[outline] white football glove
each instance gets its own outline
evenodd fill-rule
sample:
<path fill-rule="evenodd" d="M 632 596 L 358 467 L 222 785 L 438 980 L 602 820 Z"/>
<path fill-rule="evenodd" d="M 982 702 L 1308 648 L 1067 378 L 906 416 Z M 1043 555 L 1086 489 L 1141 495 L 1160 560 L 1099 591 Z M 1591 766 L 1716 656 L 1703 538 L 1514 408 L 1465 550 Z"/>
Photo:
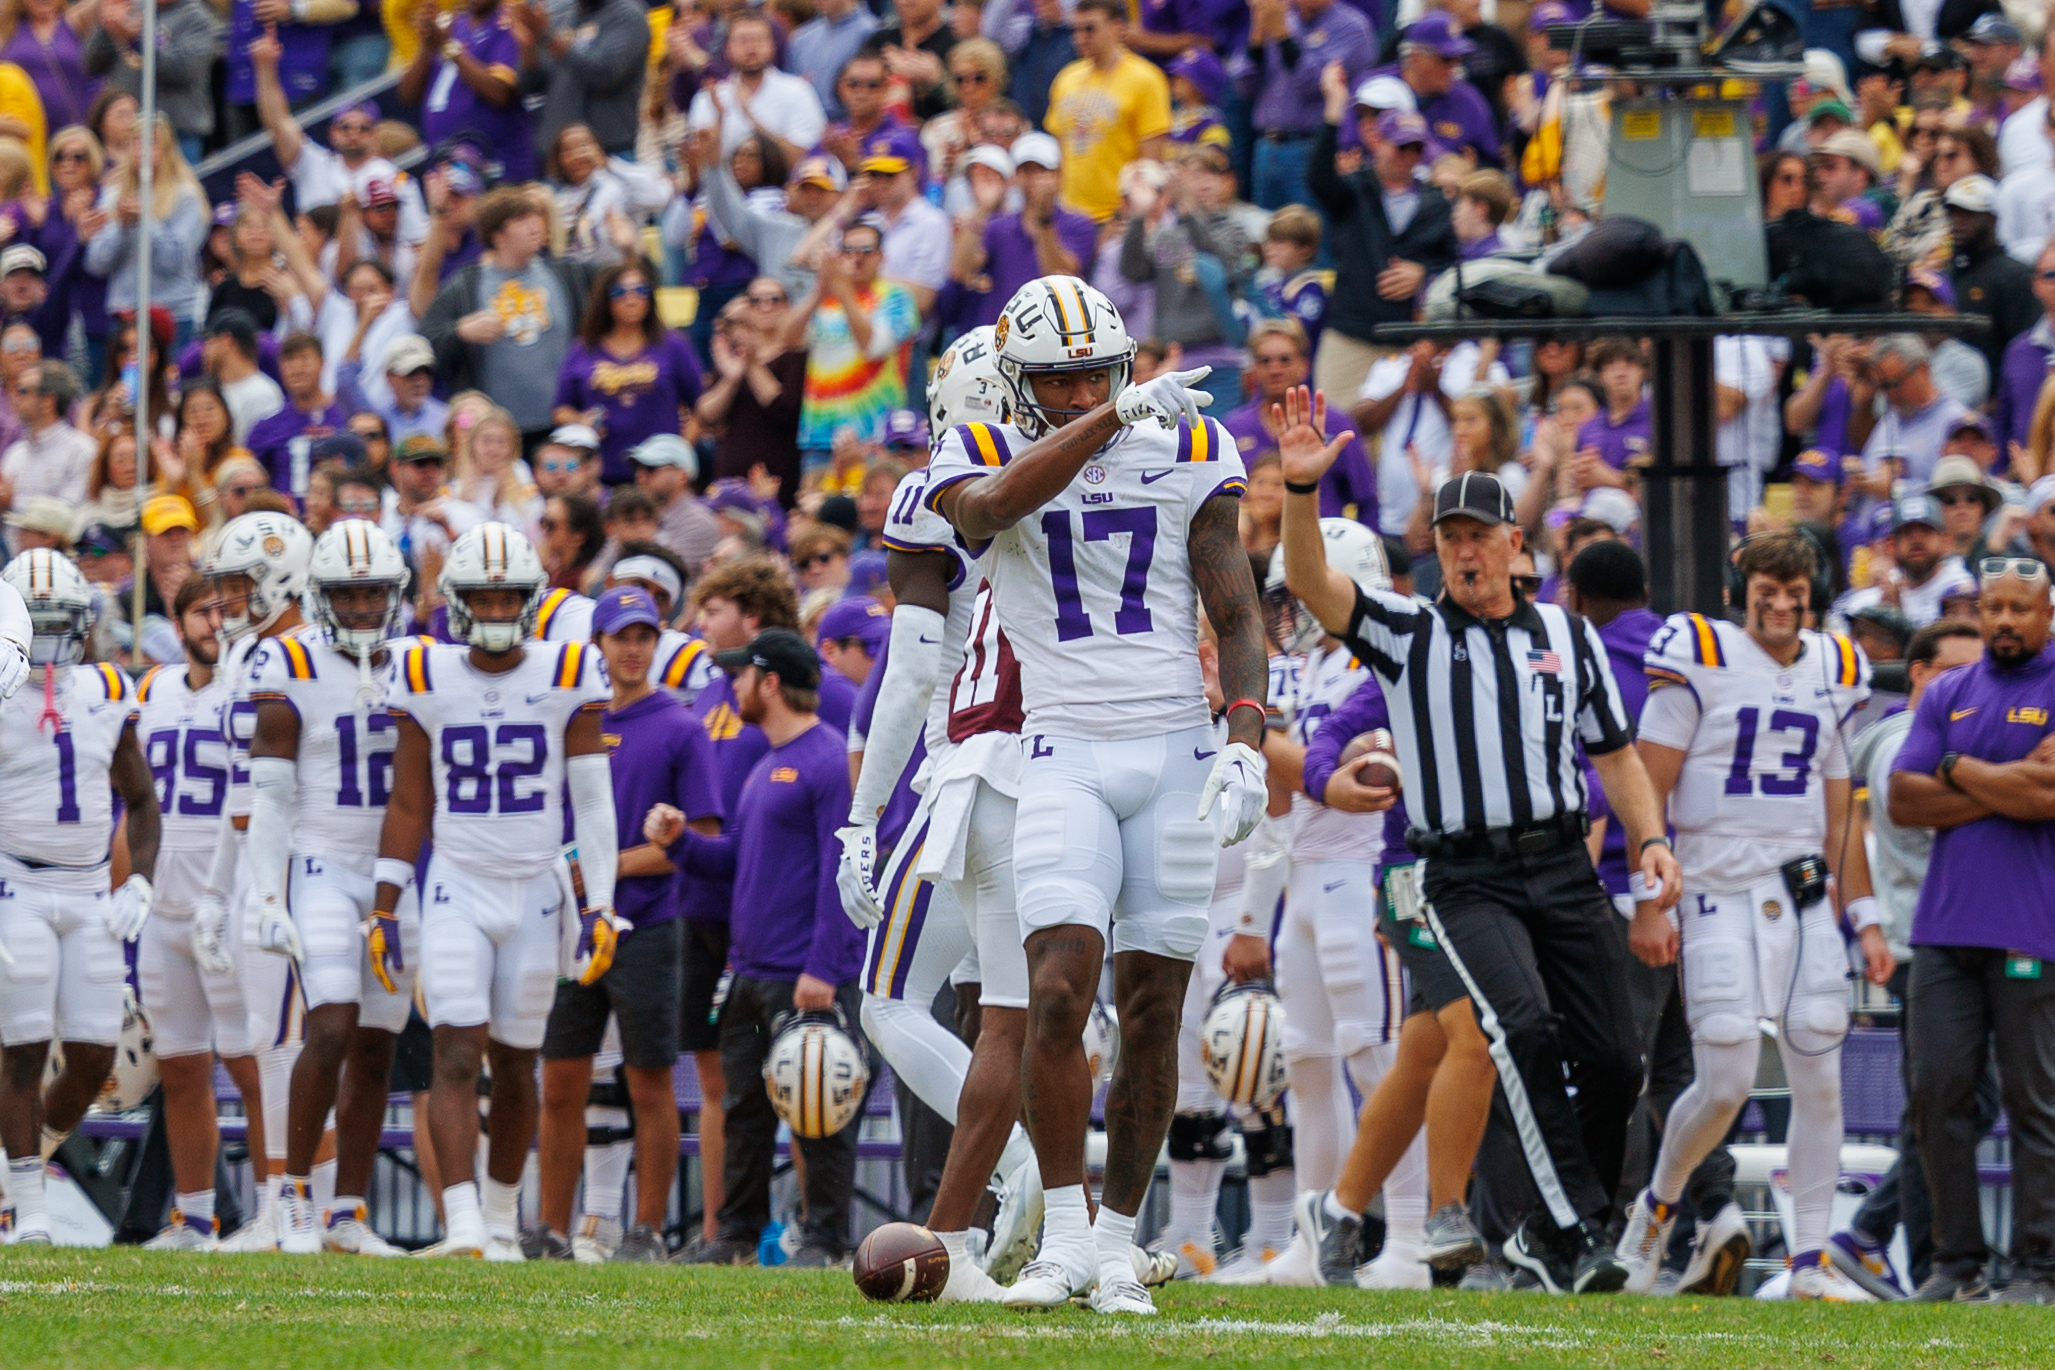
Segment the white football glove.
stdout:
<path fill-rule="evenodd" d="M 12 697 L 26 680 L 31 668 L 26 655 L 13 642 L 0 643 L 0 699 Z"/>
<path fill-rule="evenodd" d="M 153 899 L 153 889 L 150 881 L 140 873 L 132 875 L 110 898 L 106 918 L 107 930 L 122 942 L 133 942 L 138 938 L 148 919 Z"/>
<path fill-rule="evenodd" d="M 234 968 L 228 944 L 229 911 L 225 896 L 215 891 L 204 891 L 195 899 L 192 923 L 191 942 L 197 964 L 204 973 L 218 975 L 230 973 Z"/>
<path fill-rule="evenodd" d="M 1265 781 L 1266 766 L 1261 754 L 1246 744 L 1231 741 L 1224 745 L 1202 789 L 1197 816 L 1202 821 L 1208 819 L 1217 803 L 1225 802 L 1226 829 L 1220 844 L 1224 847 L 1241 842 L 1255 830 L 1267 810 L 1268 793 Z"/>
<path fill-rule="evenodd" d="M 1210 374 L 1211 366 L 1202 366 L 1189 370 L 1165 373 L 1145 382 L 1128 386 L 1115 401 L 1116 414 L 1122 425 L 1135 425 L 1151 418 L 1166 428 L 1175 428 L 1181 421 L 1196 428 L 1203 420 L 1200 410 L 1213 402 L 1211 394 L 1191 387 Z"/>
<path fill-rule="evenodd" d="M 259 948 L 269 953 L 287 956 L 297 963 L 304 959 L 304 949 L 295 925 L 286 907 L 278 902 L 267 900 L 259 908 L 256 938 Z"/>
<path fill-rule="evenodd" d="M 883 919 L 883 910 L 874 892 L 876 859 L 878 846 L 876 825 L 853 823 L 836 832 L 841 845 L 836 875 L 838 889 L 845 914 L 856 927 L 866 930 L 877 927 Z"/>

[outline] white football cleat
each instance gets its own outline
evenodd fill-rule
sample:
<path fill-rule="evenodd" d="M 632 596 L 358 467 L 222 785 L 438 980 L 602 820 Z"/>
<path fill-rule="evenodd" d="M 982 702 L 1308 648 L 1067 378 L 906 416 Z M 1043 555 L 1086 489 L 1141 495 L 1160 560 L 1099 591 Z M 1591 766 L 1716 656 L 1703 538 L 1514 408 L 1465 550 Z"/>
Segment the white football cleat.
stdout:
<path fill-rule="evenodd" d="M 1729 1201 L 1714 1217 L 1710 1224 L 1700 1224 L 1690 1259 L 1682 1273 L 1677 1290 L 1681 1294 L 1729 1295 L 1734 1292 L 1746 1262 L 1753 1253 L 1752 1236 L 1745 1216 L 1737 1204 Z"/>
<path fill-rule="evenodd" d="M 1208 1283 L 1237 1286 L 1256 1286 L 1268 1283 L 1268 1268 L 1281 1253 L 1269 1247 L 1251 1248 L 1245 1244 L 1218 1266 L 1212 1275 L 1206 1279 Z"/>
<path fill-rule="evenodd" d="M 230 1236 L 220 1241 L 216 1249 L 221 1253 L 234 1254 L 268 1253 L 278 1251 L 276 1223 L 268 1218 L 261 1220 L 251 1216 Z"/>
<path fill-rule="evenodd" d="M 1656 1199 L 1651 1190 L 1643 1189 L 1632 1204 L 1614 1254 L 1628 1271 L 1624 1293 L 1649 1294 L 1660 1271 L 1677 1215 L 1676 1205 Z"/>
<path fill-rule="evenodd" d="M 1155 1315 L 1157 1310 L 1147 1288 L 1138 1282 L 1125 1280 L 1109 1284 L 1101 1280 L 1090 1295 L 1089 1304 L 1091 1311 L 1101 1314 Z"/>
<path fill-rule="evenodd" d="M 1319 1257 L 1310 1240 L 1301 1230 L 1281 1253 L 1265 1267 L 1263 1283 L 1274 1286 L 1308 1288 L 1323 1288 L 1324 1282 L 1319 1272 Z"/>
<path fill-rule="evenodd" d="M 219 1249 L 218 1221 L 210 1218 L 204 1222 L 189 1221 L 178 1209 L 174 1208 L 169 1222 L 161 1231 L 142 1245 L 144 1250 L 165 1251 L 213 1252 Z"/>
<path fill-rule="evenodd" d="M 330 1212 L 322 1238 L 324 1249 L 330 1252 L 375 1257 L 399 1257 L 407 1254 L 404 1250 L 389 1243 L 373 1230 L 365 1220 L 366 1213 L 362 1205 L 349 1212 Z"/>
<path fill-rule="evenodd" d="M 486 1240 L 483 1249 L 483 1259 L 488 1262 L 497 1263 L 523 1263 L 527 1260 L 525 1254 L 521 1249 L 518 1237 L 492 1236 Z"/>
<path fill-rule="evenodd" d="M 52 1245 L 52 1235 L 46 1214 L 22 1218 L 13 1207 L 9 1206 L 0 1212 L 0 1243 L 11 1245 Z"/>
<path fill-rule="evenodd" d="M 1002 1283 L 1016 1275 L 1035 1255 L 1044 1213 L 1044 1201 L 1037 1160 L 1031 1150 L 1001 1180 L 1001 1196 L 984 1262 L 984 1269 L 994 1280 Z"/>
<path fill-rule="evenodd" d="M 444 1240 L 421 1250 L 417 1255 L 423 1258 L 464 1258 L 477 1259 L 484 1255 L 487 1242 L 482 1219 L 474 1216 L 470 1221 L 450 1227 Z"/>
<path fill-rule="evenodd" d="M 1874 1295 L 1849 1279 L 1831 1264 L 1824 1252 L 1815 1250 L 1791 1256 L 1789 1295 L 1790 1299 L 1847 1303 L 1877 1302 Z"/>
<path fill-rule="evenodd" d="M 1130 1260 L 1136 1280 L 1146 1288 L 1158 1288 L 1175 1279 L 1179 1268 L 1179 1257 L 1174 1253 L 1162 1250 L 1147 1250 L 1137 1245 L 1130 1245 Z"/>
<path fill-rule="evenodd" d="M 1427 1291 L 1433 1288 L 1432 1269 L 1420 1258 L 1417 1248 L 1388 1240 L 1377 1258 L 1355 1270 L 1355 1282 L 1359 1288 L 1370 1290 L 1402 1290 Z"/>
<path fill-rule="evenodd" d="M 571 1244 L 572 1258 L 576 1263 L 601 1264 L 608 1262 L 620 1243 L 622 1231 L 618 1220 L 585 1215 L 581 1219 Z"/>
<path fill-rule="evenodd" d="M 1197 1243 L 1187 1241 L 1180 1244 L 1176 1249 L 1178 1260 L 1177 1279 L 1208 1279 L 1219 1267 L 1219 1258 L 1216 1249 L 1210 1242 L 1203 1247 Z"/>
<path fill-rule="evenodd" d="M 278 1249 L 282 1254 L 301 1255 L 317 1255 L 323 1250 L 322 1234 L 318 1218 L 311 1199 L 295 1193 L 292 1186 L 287 1186 L 274 1205 L 274 1214 L 278 1227 Z"/>
<path fill-rule="evenodd" d="M 1083 1293 L 1095 1287 L 1096 1278 L 1088 1274 L 1082 1282 L 1074 1283 L 1071 1273 L 1056 1260 L 1035 1260 L 1025 1267 L 1016 1281 L 1003 1290 L 1000 1303 L 1007 1307 L 1024 1309 L 1061 1307 L 1067 1304 L 1074 1295 Z"/>

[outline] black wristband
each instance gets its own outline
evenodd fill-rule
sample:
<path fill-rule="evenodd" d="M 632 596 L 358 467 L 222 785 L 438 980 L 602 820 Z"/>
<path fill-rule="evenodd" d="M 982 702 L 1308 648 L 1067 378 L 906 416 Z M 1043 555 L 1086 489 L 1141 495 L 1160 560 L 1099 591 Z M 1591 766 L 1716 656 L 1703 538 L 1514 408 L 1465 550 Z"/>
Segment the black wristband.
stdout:
<path fill-rule="evenodd" d="M 1639 851 L 1644 852 L 1652 845 L 1660 845 L 1666 848 L 1674 848 L 1668 836 L 1657 836 L 1646 839 L 1640 844 Z"/>
<path fill-rule="evenodd" d="M 1941 780 L 1952 788 L 1957 788 L 1953 778 L 1954 767 L 1960 758 L 1960 753 L 1952 751 L 1944 754 L 1938 767 L 1938 775 Z"/>
<path fill-rule="evenodd" d="M 1318 493 L 1319 482 L 1297 483 L 1287 480 L 1284 485 L 1288 493 L 1303 495 Z"/>

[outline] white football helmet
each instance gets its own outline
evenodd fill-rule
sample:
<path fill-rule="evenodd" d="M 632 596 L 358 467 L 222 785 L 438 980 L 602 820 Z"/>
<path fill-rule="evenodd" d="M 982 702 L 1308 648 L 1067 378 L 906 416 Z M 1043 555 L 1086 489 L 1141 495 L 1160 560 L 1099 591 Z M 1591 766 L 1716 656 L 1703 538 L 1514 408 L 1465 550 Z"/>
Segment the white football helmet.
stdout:
<path fill-rule="evenodd" d="M 1060 425 L 1051 419 L 1074 419 L 1084 412 L 1046 410 L 1037 404 L 1030 382 L 1032 375 L 1066 371 L 1107 369 L 1112 373 L 1108 399 L 1117 398 L 1130 382 L 1135 347 L 1117 309 L 1105 295 L 1081 279 L 1071 276 L 1046 276 L 1025 284 L 1006 306 L 994 328 L 999 370 L 1008 392 L 1013 424 L 1034 439 Z"/>
<path fill-rule="evenodd" d="M 1218 1094 L 1230 1103 L 1262 1109 L 1271 1106 L 1288 1085 L 1284 1051 L 1285 1009 L 1266 980 L 1225 984 L 1215 997 L 1202 1026 L 1201 1047 L 1207 1076 Z"/>
<path fill-rule="evenodd" d="M 994 326 L 980 326 L 960 335 L 940 357 L 929 385 L 929 420 L 931 437 L 936 443 L 954 425 L 972 421 L 1005 422 L 1008 411 L 1005 383 L 999 372 Z"/>
<path fill-rule="evenodd" d="M 470 529 L 453 544 L 438 583 L 447 604 L 449 627 L 452 636 L 490 653 L 504 653 L 533 636 L 548 579 L 538 555 L 523 535 L 501 522 L 487 522 Z M 528 595 L 521 615 L 509 622 L 481 622 L 472 613 L 465 596 L 478 589 L 521 589 Z"/>
<path fill-rule="evenodd" d="M 774 1024 L 774 1037 L 762 1072 L 773 1107 L 798 1138 L 817 1139 L 837 1134 L 854 1119 L 864 1102 L 870 1078 L 864 1051 L 848 1030 L 840 1007 L 831 1010 L 781 1016 Z"/>
<path fill-rule="evenodd" d="M 361 519 L 351 519 L 332 525 L 314 544 L 309 564 L 309 595 L 316 619 L 328 632 L 335 646 L 359 658 L 372 653 L 398 632 L 409 569 L 405 559 L 392 539 L 377 525 Z M 348 627 L 338 616 L 329 596 L 332 591 L 349 586 L 384 587 L 386 607 L 376 628 Z"/>
<path fill-rule="evenodd" d="M 1390 591 L 1393 585 L 1378 532 L 1352 520 L 1339 517 L 1327 517 L 1320 520 L 1327 566 L 1340 570 L 1365 591 Z M 1286 588 L 1284 548 L 1280 542 L 1272 556 L 1262 592 L 1272 634 L 1281 650 L 1294 655 L 1307 655 L 1325 634 L 1325 629 Z"/>
<path fill-rule="evenodd" d="M 86 645 L 95 615 L 94 591 L 73 562 L 61 553 L 44 547 L 23 552 L 9 562 L 0 576 L 21 595 L 28 611 L 33 633 L 29 655 L 31 666 L 72 665 L 84 659 Z"/>
<path fill-rule="evenodd" d="M 160 1081 L 160 1069 L 154 1055 L 152 1029 L 133 988 L 125 985 L 123 1022 L 113 1065 L 88 1111 L 99 1113 L 118 1113 L 140 1108 Z M 62 1075 L 65 1061 L 62 1041 L 51 1041 L 46 1058 L 45 1089 Z"/>
<path fill-rule="evenodd" d="M 299 600 L 306 587 L 313 538 L 304 525 L 289 516 L 270 512 L 252 512 L 233 519 L 222 529 L 220 539 L 204 571 L 218 591 L 223 578 L 245 575 L 252 583 L 242 614 L 223 614 L 222 636 L 230 641 L 264 630 Z"/>
<path fill-rule="evenodd" d="M 1096 1085 L 1110 1081 L 1120 1051 L 1120 1035 L 1117 1016 L 1109 1005 L 1094 1001 L 1082 1038 L 1089 1071 Z"/>

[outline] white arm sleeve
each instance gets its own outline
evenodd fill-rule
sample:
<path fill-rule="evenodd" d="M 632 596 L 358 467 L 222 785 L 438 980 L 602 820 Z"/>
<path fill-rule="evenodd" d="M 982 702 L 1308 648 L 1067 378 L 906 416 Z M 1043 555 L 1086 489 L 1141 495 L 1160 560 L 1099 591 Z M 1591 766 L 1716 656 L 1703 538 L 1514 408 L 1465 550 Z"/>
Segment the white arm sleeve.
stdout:
<path fill-rule="evenodd" d="M 221 821 L 217 844 L 204 885 L 204 890 L 226 897 L 233 889 L 240 847 L 232 818 L 225 814 Z"/>
<path fill-rule="evenodd" d="M 565 763 L 574 819 L 574 831 L 589 907 L 612 909 L 619 861 L 619 844 L 608 756 L 601 754 L 571 756 Z"/>
<path fill-rule="evenodd" d="M 922 730 L 940 672 L 945 617 L 930 608 L 902 603 L 894 609 L 885 680 L 881 683 L 871 722 L 866 734 L 862 765 L 853 794 L 849 822 L 872 826 L 908 762 Z"/>
<path fill-rule="evenodd" d="M 33 629 L 22 595 L 11 585 L 0 581 L 0 638 L 17 645 L 26 659 L 33 635 Z"/>
<path fill-rule="evenodd" d="M 251 802 L 247 839 L 253 892 L 259 907 L 270 901 L 282 905 L 286 902 L 286 880 L 291 859 L 290 829 L 296 790 L 296 767 L 293 761 L 280 757 L 253 757 L 250 762 Z"/>

